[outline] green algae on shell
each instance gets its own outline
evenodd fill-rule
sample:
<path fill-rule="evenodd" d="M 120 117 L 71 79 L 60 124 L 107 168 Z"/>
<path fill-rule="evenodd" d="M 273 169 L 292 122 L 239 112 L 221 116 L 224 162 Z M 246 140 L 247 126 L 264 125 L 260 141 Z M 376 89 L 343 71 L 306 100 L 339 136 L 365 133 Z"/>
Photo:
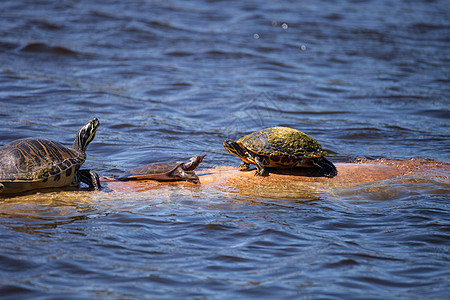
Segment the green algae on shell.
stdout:
<path fill-rule="evenodd" d="M 320 144 L 315 139 L 300 131 L 289 127 L 273 127 L 271 128 L 267 128 L 250 134 L 245 136 L 239 140 L 248 150 L 261 155 L 272 156 L 285 156 L 294 158 L 309 157 L 317 157 L 326 156 L 327 152 L 323 150 Z"/>

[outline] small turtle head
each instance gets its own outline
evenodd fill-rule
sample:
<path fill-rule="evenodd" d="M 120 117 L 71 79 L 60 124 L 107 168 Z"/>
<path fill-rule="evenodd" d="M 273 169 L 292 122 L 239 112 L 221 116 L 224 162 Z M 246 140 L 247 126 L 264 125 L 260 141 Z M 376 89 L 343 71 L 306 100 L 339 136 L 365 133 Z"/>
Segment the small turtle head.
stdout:
<path fill-rule="evenodd" d="M 85 152 L 90 142 L 94 139 L 95 135 L 100 123 L 98 119 L 94 118 L 81 128 L 79 130 L 73 145 L 73 149 L 77 150 L 78 151 Z"/>
<path fill-rule="evenodd" d="M 230 153 L 240 158 L 247 158 L 248 156 L 246 149 L 239 143 L 231 140 L 225 140 L 223 144 L 224 148 Z"/>
<path fill-rule="evenodd" d="M 206 155 L 206 154 L 204 155 L 197 156 L 199 155 L 197 155 L 191 158 L 190 159 L 188 162 L 184 163 L 184 170 L 187 171 L 191 171 L 198 167 L 198 166 L 203 160 Z"/>

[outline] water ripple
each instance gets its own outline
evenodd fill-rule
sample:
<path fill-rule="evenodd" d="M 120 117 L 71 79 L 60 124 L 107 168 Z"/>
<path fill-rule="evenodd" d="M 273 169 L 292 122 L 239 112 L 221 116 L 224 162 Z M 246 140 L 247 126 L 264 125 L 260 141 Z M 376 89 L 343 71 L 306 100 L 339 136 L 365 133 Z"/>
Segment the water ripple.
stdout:
<path fill-rule="evenodd" d="M 182 160 L 197 154 L 208 154 L 200 168 L 237 164 L 237 160 L 221 146 L 225 138 L 237 139 L 259 128 L 280 125 L 294 127 L 315 137 L 329 152 L 331 161 L 352 162 L 356 157 L 409 159 L 414 156 L 449 161 L 448 121 L 449 18 L 446 0 L 408 2 L 383 0 L 325 2 L 303 1 L 170 1 L 48 2 L 4 0 L 0 14 L 0 146 L 20 137 L 39 137 L 57 140 L 70 147 L 80 126 L 93 117 L 98 117 L 102 125 L 87 152 L 86 168 L 92 168 L 102 175 L 117 175 L 127 169 L 152 162 Z M 447 173 L 431 172 L 370 183 L 337 185 L 310 183 L 264 189 L 257 186 L 251 191 L 170 185 L 145 192 L 116 194 L 110 190 L 96 192 L 65 190 L 0 199 L 0 236 L 2 240 L 0 260 L 1 294 L 11 298 L 60 298 L 62 289 L 66 298 L 100 299 L 147 298 L 239 298 L 408 299 L 413 298 L 446 299 L 448 294 L 449 184 Z"/>

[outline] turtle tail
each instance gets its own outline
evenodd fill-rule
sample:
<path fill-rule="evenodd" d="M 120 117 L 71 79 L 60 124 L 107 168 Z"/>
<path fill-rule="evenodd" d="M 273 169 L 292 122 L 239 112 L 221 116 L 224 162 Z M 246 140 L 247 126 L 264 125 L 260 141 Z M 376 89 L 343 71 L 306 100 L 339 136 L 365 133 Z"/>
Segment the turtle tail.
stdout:
<path fill-rule="evenodd" d="M 320 173 L 324 176 L 330 178 L 335 177 L 337 174 L 338 173 L 336 168 L 333 163 L 328 160 L 324 157 L 317 157 L 319 158 L 314 158 L 312 161 L 315 166 L 319 168 Z"/>

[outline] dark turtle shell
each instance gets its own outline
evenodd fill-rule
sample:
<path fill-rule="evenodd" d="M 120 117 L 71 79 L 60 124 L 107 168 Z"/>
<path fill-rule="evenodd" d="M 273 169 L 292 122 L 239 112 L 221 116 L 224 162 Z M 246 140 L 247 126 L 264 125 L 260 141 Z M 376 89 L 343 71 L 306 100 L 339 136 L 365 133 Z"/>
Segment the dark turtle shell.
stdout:
<path fill-rule="evenodd" d="M 257 131 L 245 136 L 237 141 L 240 143 L 248 150 L 253 152 L 261 156 L 283 158 L 295 160 L 307 158 L 326 156 L 327 154 L 316 140 L 308 135 L 296 129 L 285 127 L 272 127 Z"/>
<path fill-rule="evenodd" d="M 178 181 L 182 180 L 195 183 L 199 183 L 199 179 L 193 170 L 201 163 L 205 155 L 200 156 L 195 156 L 185 163 L 183 162 L 179 162 L 155 163 L 135 168 L 128 171 L 117 179 L 123 181 L 130 180 L 146 180 L 169 181 Z"/>
<path fill-rule="evenodd" d="M 7 193 L 16 193 L 38 188 L 58 187 L 65 186 L 72 184 L 75 175 L 86 159 L 85 153 L 77 152 L 62 145 L 56 142 L 44 139 L 28 138 L 14 141 L 0 148 L 0 186 Z"/>
<path fill-rule="evenodd" d="M 27 138 L 14 141 L 0 148 L 0 182 L 42 181 L 52 179 L 62 175 L 69 176 L 73 176 L 86 159 L 86 153 L 77 152 L 64 146 L 60 143 L 44 139 Z"/>
<path fill-rule="evenodd" d="M 32 138 L 28 138 L 16 140 L 0 148 L 0 193 L 12 194 L 24 192 L 28 190 L 55 187 L 60 187 L 77 184 L 81 181 L 93 187 L 100 187 L 97 173 L 90 170 L 79 170 L 86 159 L 85 151 L 88 145 L 93 139 L 99 124 L 98 118 L 94 118 L 78 130 L 72 149 L 68 148 L 57 142 L 45 139 Z"/>

